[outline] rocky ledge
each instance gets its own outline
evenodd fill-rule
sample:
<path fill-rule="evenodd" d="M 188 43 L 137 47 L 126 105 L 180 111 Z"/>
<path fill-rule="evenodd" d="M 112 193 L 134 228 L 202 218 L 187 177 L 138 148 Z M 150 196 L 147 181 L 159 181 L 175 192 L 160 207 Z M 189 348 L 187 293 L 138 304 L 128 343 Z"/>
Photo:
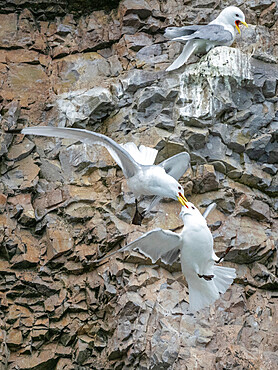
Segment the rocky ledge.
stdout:
<path fill-rule="evenodd" d="M 70 1 L 8 1 L 1 7 L 0 22 L 1 123 L 0 242 L 0 361 L 3 369 L 170 369 L 193 368 L 220 369 L 227 368 L 274 369 L 277 365 L 277 290 L 278 132 L 277 93 L 278 68 L 277 5 L 275 1 L 245 1 L 242 7 L 249 25 L 231 48 L 220 47 L 174 72 L 166 73 L 165 69 L 180 51 L 180 45 L 163 39 L 163 31 L 166 26 L 209 22 L 219 11 L 218 2 L 188 1 L 125 0 L 111 3 L 112 10 L 89 9 L 84 1 L 75 1 L 78 11 L 72 10 Z M 213 233 L 216 251 L 219 255 L 229 246 L 233 247 L 223 264 L 237 268 L 237 279 L 225 295 L 213 306 L 195 315 L 188 313 L 188 290 L 178 262 L 170 268 L 160 263 L 156 265 L 136 252 L 116 256 L 99 266 L 93 262 L 96 258 L 133 240 L 144 232 L 155 227 L 172 228 L 180 224 L 178 203 L 162 201 L 140 227 L 131 226 L 134 199 L 128 191 L 122 173 L 105 150 L 63 140 L 8 135 L 4 130 L 40 124 L 87 128 L 106 134 L 119 142 L 135 141 L 159 149 L 158 161 L 185 150 L 191 154 L 191 166 L 182 180 L 187 196 L 201 211 L 214 200 L 218 207 L 209 217 L 208 222 Z M 232 4 L 226 0 L 220 7 Z"/>

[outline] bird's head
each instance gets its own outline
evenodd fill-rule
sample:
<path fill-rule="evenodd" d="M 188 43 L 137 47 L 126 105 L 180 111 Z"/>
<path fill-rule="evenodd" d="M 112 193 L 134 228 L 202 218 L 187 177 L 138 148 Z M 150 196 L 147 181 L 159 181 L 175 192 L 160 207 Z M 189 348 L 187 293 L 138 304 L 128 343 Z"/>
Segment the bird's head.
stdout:
<path fill-rule="evenodd" d="M 199 216 L 203 217 L 202 216 L 199 210 L 195 207 L 193 203 L 189 202 L 187 202 L 186 206 L 183 206 L 179 215 L 180 218 L 183 219 L 184 219 L 184 217 L 188 215 L 196 216 L 200 217 Z"/>
<path fill-rule="evenodd" d="M 185 198 L 184 194 L 184 190 L 180 184 L 172 177 L 169 176 L 167 183 L 167 186 L 168 196 L 173 199 L 177 200 L 185 207 L 187 207 L 188 200 Z"/>
<path fill-rule="evenodd" d="M 177 193 L 176 195 L 178 200 L 183 206 L 183 207 L 187 208 L 188 206 L 187 207 L 188 200 L 185 198 L 184 193 L 184 189 L 180 186 L 182 185 L 178 185 L 177 189 Z"/>
<path fill-rule="evenodd" d="M 243 12 L 237 7 L 233 6 L 229 6 L 222 11 L 219 16 L 224 22 L 233 26 L 238 30 L 239 34 L 241 33 L 239 26 L 241 24 L 242 24 L 247 27 L 248 27 L 247 23 L 245 21 L 245 16 Z"/>

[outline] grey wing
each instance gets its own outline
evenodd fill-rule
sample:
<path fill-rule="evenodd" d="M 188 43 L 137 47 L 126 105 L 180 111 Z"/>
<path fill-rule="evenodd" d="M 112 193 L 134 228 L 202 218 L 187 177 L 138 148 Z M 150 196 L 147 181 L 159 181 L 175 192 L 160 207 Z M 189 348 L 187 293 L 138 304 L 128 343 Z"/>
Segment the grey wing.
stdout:
<path fill-rule="evenodd" d="M 151 201 L 151 202 L 148 207 L 144 210 L 144 216 L 149 212 L 150 212 L 151 209 L 155 207 L 158 202 L 163 198 L 159 196 L 154 196 Z"/>
<path fill-rule="evenodd" d="M 209 205 L 206 209 L 203 214 L 203 217 L 206 219 L 210 212 L 214 210 L 216 207 L 216 203 L 213 203 Z"/>
<path fill-rule="evenodd" d="M 179 180 L 184 173 L 185 173 L 189 166 L 190 162 L 190 157 L 188 153 L 187 152 L 183 152 L 178 154 L 167 159 L 159 164 L 159 166 L 163 167 L 165 170 L 165 172 L 177 180 Z"/>
<path fill-rule="evenodd" d="M 185 41 L 194 39 L 195 40 L 201 39 L 210 41 L 214 41 L 226 43 L 232 41 L 234 37 L 232 33 L 224 28 L 224 27 L 220 25 L 212 24 L 213 25 L 208 25 L 200 27 L 197 31 L 189 35 L 182 36 L 174 38 L 175 41 Z"/>
<path fill-rule="evenodd" d="M 178 259 L 180 252 L 180 246 L 178 246 L 165 254 L 161 257 L 161 261 L 166 264 L 171 265 Z"/>
<path fill-rule="evenodd" d="M 168 259 L 167 258 L 172 250 L 176 250 L 181 245 L 181 239 L 180 235 L 170 231 L 158 228 L 151 231 L 145 234 L 129 244 L 118 250 L 94 262 L 99 262 L 119 252 L 137 249 L 143 254 L 151 259 L 153 263 L 157 261 L 160 257 L 166 264 Z M 165 261 L 163 256 L 166 256 Z"/>
<path fill-rule="evenodd" d="M 132 177 L 141 167 L 131 156 L 128 152 L 113 140 L 104 135 L 86 130 L 73 128 L 59 128 L 48 126 L 39 126 L 37 127 L 31 127 L 25 128 L 21 131 L 23 134 L 38 135 L 50 137 L 66 138 L 71 139 L 78 140 L 87 144 L 92 145 L 100 145 L 105 147 L 116 162 L 121 168 L 126 178 Z"/>
<path fill-rule="evenodd" d="M 194 25 L 190 25 L 192 26 L 174 27 L 170 27 L 166 28 L 164 35 L 166 37 L 170 39 L 172 39 L 176 37 L 179 37 L 189 35 L 193 33 L 203 26 Z"/>

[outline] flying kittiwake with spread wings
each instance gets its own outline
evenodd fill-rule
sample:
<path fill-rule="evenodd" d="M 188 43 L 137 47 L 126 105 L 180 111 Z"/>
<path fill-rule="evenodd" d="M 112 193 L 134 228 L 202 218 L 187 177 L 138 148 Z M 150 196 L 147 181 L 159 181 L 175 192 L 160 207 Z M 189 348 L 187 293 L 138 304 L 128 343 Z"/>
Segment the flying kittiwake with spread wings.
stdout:
<path fill-rule="evenodd" d="M 166 264 L 172 264 L 180 255 L 182 271 L 187 281 L 189 290 L 189 307 L 192 312 L 200 310 L 214 303 L 220 297 L 219 293 L 224 293 L 232 283 L 236 276 L 236 269 L 220 266 L 214 263 L 220 261 L 213 249 L 213 237 L 207 225 L 206 218 L 211 211 L 216 207 L 215 203 L 211 204 L 202 215 L 196 207 L 192 203 L 188 202 L 187 207 L 183 206 L 180 215 L 184 224 L 183 230 L 179 234 L 171 231 L 158 228 L 146 233 L 134 241 L 120 249 L 94 262 L 99 262 L 111 256 L 116 253 L 130 250 L 137 249 L 143 254 L 151 259 L 154 264 L 159 259 Z"/>
<path fill-rule="evenodd" d="M 167 71 L 171 71 L 179 68 L 186 63 L 189 58 L 192 54 L 202 54 L 206 53 L 211 49 L 217 46 L 231 46 L 235 38 L 235 27 L 240 34 L 240 31 L 239 25 L 242 24 L 248 27 L 247 23 L 245 21 L 244 13 L 238 8 L 234 6 L 229 6 L 222 11 L 217 18 L 207 25 L 196 25 L 180 27 L 168 27 L 165 32 L 165 37 L 185 44 L 182 52 L 178 58 L 165 70 Z"/>
<path fill-rule="evenodd" d="M 127 185 L 134 195 L 136 200 L 136 211 L 133 220 L 134 224 L 140 225 L 143 217 L 138 211 L 137 200 L 141 195 L 156 195 L 146 211 L 150 211 L 159 200 L 165 197 L 177 200 L 186 207 L 187 200 L 184 195 L 184 190 L 177 180 L 186 172 L 190 162 L 190 157 L 188 153 L 184 152 L 175 155 L 155 166 L 154 163 L 157 153 L 156 149 L 146 147 L 142 145 L 138 148 L 134 143 L 128 143 L 120 145 L 113 140 L 106 136 L 101 134 L 82 129 L 72 128 L 60 128 L 48 126 L 41 126 L 37 127 L 30 127 L 22 129 L 20 132 L 27 135 L 38 135 L 50 137 L 66 138 L 80 141 L 90 145 L 100 145 L 105 147 L 118 165 L 120 166 L 127 181 Z"/>

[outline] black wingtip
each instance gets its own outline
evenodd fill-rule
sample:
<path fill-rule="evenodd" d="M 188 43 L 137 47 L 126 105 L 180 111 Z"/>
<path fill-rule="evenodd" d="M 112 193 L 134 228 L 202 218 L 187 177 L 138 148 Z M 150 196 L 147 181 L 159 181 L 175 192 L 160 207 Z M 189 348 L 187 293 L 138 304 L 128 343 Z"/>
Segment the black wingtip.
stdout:
<path fill-rule="evenodd" d="M 5 133 L 16 134 L 21 134 L 22 133 L 22 129 L 9 129 L 4 131 Z"/>

